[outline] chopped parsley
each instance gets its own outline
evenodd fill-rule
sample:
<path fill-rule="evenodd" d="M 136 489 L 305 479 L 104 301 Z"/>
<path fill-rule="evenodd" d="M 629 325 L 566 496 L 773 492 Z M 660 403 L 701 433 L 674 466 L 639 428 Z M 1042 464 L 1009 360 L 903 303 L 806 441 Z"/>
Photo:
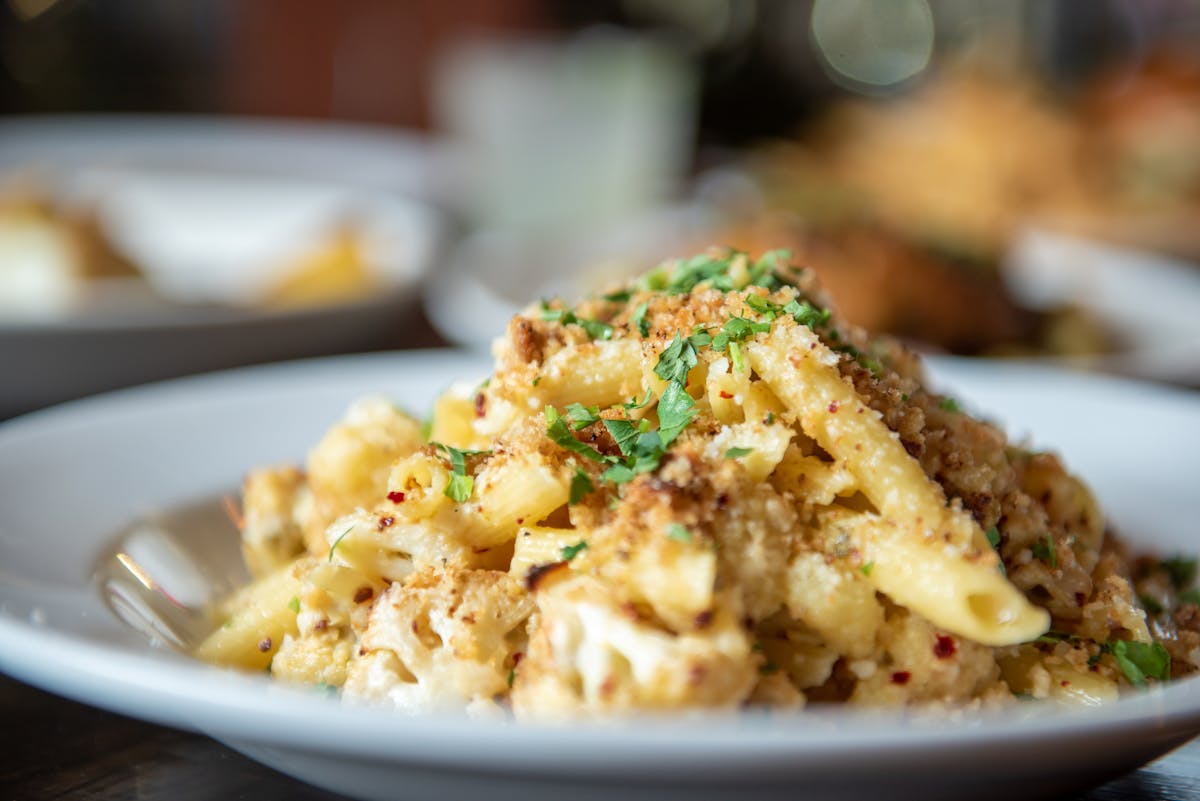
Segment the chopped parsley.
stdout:
<path fill-rule="evenodd" d="M 702 283 L 706 283 L 718 291 L 726 292 L 734 290 L 733 282 L 728 273 L 733 260 L 738 254 L 731 251 L 725 258 L 717 258 L 708 254 L 701 254 L 677 263 L 668 281 L 663 289 L 670 294 L 681 294 L 690 292 Z"/>
<path fill-rule="evenodd" d="M 745 367 L 741 352 L 740 346 L 737 341 L 730 342 L 728 346 L 731 364 L 734 370 L 740 373 L 745 372 Z"/>
<path fill-rule="evenodd" d="M 691 531 L 680 523 L 673 523 L 668 526 L 666 534 L 669 539 L 683 543 L 691 543 L 693 538 Z"/>
<path fill-rule="evenodd" d="M 1200 606 L 1200 590 L 1193 588 L 1178 595 L 1177 602 L 1184 603 L 1188 603 Z"/>
<path fill-rule="evenodd" d="M 782 311 L 792 316 L 797 323 L 815 330 L 828 324 L 832 314 L 830 309 L 816 307 L 808 302 L 794 299 L 783 307 Z"/>
<path fill-rule="evenodd" d="M 1058 562 L 1054 542 L 1050 534 L 1045 534 L 1042 539 L 1032 545 L 1031 550 L 1033 556 L 1053 568 L 1058 568 Z"/>
<path fill-rule="evenodd" d="M 992 526 L 986 530 L 985 535 L 988 542 L 993 549 L 998 549 L 1001 541 L 1000 534 L 996 526 Z"/>
<path fill-rule="evenodd" d="M 465 459 L 469 456 L 491 454 L 490 450 L 462 450 L 440 443 L 431 443 L 439 450 L 444 452 L 450 460 L 451 468 L 451 476 L 443 494 L 460 503 L 467 501 L 471 497 L 474 487 L 474 478 L 466 473 Z"/>
<path fill-rule="evenodd" d="M 611 459 L 601 454 L 594 448 L 576 439 L 573 435 L 564 417 L 560 416 L 554 407 L 548 405 L 545 409 L 545 415 L 547 423 L 547 436 L 558 445 L 595 462 L 607 462 Z"/>
<path fill-rule="evenodd" d="M 564 326 L 573 324 L 583 328 L 591 339 L 610 340 L 613 335 L 613 327 L 602 322 L 576 316 L 573 311 L 566 309 L 557 309 L 550 306 L 548 302 L 542 300 L 540 317 L 545 321 L 559 322 Z"/>
<path fill-rule="evenodd" d="M 1174 587 L 1179 590 L 1190 587 L 1196 578 L 1197 570 L 1197 560 L 1178 557 L 1171 557 L 1160 562 L 1158 567 L 1167 573 Z"/>
<path fill-rule="evenodd" d="M 766 415 L 765 422 L 766 425 L 773 425 L 775 421 L 775 413 L 772 411 Z"/>
<path fill-rule="evenodd" d="M 515 668 L 511 668 L 508 674 L 507 681 L 508 687 L 512 689 L 515 679 Z"/>
<path fill-rule="evenodd" d="M 1142 686 L 1146 684 L 1147 677 L 1162 680 L 1169 678 L 1171 661 L 1169 654 L 1161 644 L 1118 640 L 1101 645 L 1103 650 L 1112 655 L 1118 667 L 1131 684 Z"/>
<path fill-rule="evenodd" d="M 746 340 L 759 333 L 768 333 L 771 327 L 769 322 L 757 322 L 744 317 L 734 316 L 724 323 L 719 333 L 712 338 L 711 346 L 715 351 L 722 352 L 731 344 Z"/>
<path fill-rule="evenodd" d="M 354 525 L 351 525 L 337 537 L 331 545 L 329 552 L 327 561 L 331 563 L 333 560 L 334 553 L 344 538 L 354 529 Z"/>
<path fill-rule="evenodd" d="M 685 339 L 679 333 L 661 354 L 654 370 L 655 374 L 666 381 L 685 383 L 689 372 L 698 362 L 697 348 L 693 343 L 691 337 Z"/>
<path fill-rule="evenodd" d="M 631 322 L 637 329 L 642 337 L 644 338 L 649 336 L 649 322 L 646 318 L 648 307 L 648 302 L 643 302 L 637 306 L 631 318 Z"/>
<path fill-rule="evenodd" d="M 869 561 L 861 566 L 860 570 L 863 575 L 869 577 L 873 571 L 874 565 L 873 561 Z"/>
<path fill-rule="evenodd" d="M 759 671 L 760 675 L 770 675 L 779 672 L 780 666 L 776 663 L 769 661 L 760 666 Z"/>
<path fill-rule="evenodd" d="M 621 404 L 622 408 L 632 411 L 643 408 L 648 405 L 653 396 L 650 389 L 647 389 L 645 396 L 639 401 L 636 397 L 631 399 L 629 402 Z"/>
<path fill-rule="evenodd" d="M 1163 605 L 1150 595 L 1139 595 L 1139 601 L 1147 613 L 1151 615 L 1160 615 L 1164 610 Z"/>
<path fill-rule="evenodd" d="M 570 546 L 562 546 L 561 551 L 562 559 L 567 562 L 571 561 L 579 555 L 583 550 L 588 549 L 588 544 L 586 540 L 582 540 Z"/>
<path fill-rule="evenodd" d="M 956 413 L 960 412 L 961 410 L 960 406 L 956 399 L 948 396 L 942 398 L 938 403 L 938 407 L 943 410 Z"/>
<path fill-rule="evenodd" d="M 567 406 L 565 410 L 565 418 L 570 421 L 572 427 L 576 432 L 600 420 L 599 414 L 599 410 L 598 406 L 586 407 L 578 403 L 572 403 Z"/>
<path fill-rule="evenodd" d="M 623 289 L 608 293 L 602 296 L 604 300 L 615 303 L 624 303 L 629 301 L 633 294 L 628 290 Z"/>
<path fill-rule="evenodd" d="M 789 249 L 776 249 L 764 253 L 749 269 L 749 285 L 761 286 L 771 290 L 778 288 L 783 283 L 774 272 L 791 260 L 792 254 Z"/>
<path fill-rule="evenodd" d="M 754 449 L 745 447 L 738 447 L 731 447 L 725 451 L 724 457 L 731 459 L 741 458 L 753 453 Z"/>
<path fill-rule="evenodd" d="M 299 613 L 300 609 L 300 599 L 296 596 L 292 596 L 288 603 L 288 608 L 294 613 Z"/>
<path fill-rule="evenodd" d="M 569 497 L 569 504 L 572 505 L 576 504 L 589 494 L 595 490 L 594 485 L 587 473 L 580 468 L 576 467 L 575 472 L 570 484 Z"/>
<path fill-rule="evenodd" d="M 695 403 L 680 382 L 672 381 L 665 389 L 659 401 L 657 409 L 660 422 L 659 434 L 663 447 L 668 446 L 692 420 L 696 414 Z"/>

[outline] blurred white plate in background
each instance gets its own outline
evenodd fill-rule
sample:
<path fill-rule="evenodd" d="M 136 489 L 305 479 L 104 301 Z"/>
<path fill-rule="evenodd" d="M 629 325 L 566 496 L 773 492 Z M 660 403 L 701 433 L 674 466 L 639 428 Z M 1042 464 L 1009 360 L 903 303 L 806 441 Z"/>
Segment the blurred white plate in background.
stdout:
<path fill-rule="evenodd" d="M 102 279 L 90 282 L 79 303 L 47 304 L 50 312 L 24 317 L 0 315 L 0 416 L 108 388 L 233 365 L 377 347 L 392 340 L 417 300 L 417 288 L 442 248 L 445 226 L 428 199 L 434 196 L 444 161 L 435 142 L 400 131 L 341 123 L 283 122 L 250 119 L 132 115 L 31 117 L 0 120 L 0 184 L 27 185 L 68 206 L 94 210 L 99 227 L 118 251 L 139 266 L 146 280 Z M 348 228 L 353 228 L 373 280 L 370 294 L 299 308 L 268 307 L 260 299 L 298 263 Z"/>

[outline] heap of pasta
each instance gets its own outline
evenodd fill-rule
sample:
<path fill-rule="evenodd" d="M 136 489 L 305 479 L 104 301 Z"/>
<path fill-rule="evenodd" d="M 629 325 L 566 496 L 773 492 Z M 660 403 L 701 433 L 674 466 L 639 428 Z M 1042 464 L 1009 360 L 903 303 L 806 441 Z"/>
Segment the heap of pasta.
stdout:
<path fill-rule="evenodd" d="M 198 650 L 202 658 L 413 710 L 462 709 L 478 714 L 510 708 L 519 718 L 536 719 L 750 705 L 797 707 L 814 702 L 985 707 L 1029 697 L 1093 703 L 1115 698 L 1121 685 L 1140 685 L 1192 671 L 1200 661 L 1200 612 L 1186 594 L 1178 563 L 1143 563 L 1137 577 L 1088 490 L 1050 454 L 1027 451 L 924 386 L 918 359 L 905 348 L 843 325 L 809 275 L 777 250 L 754 260 L 744 253 L 718 250 L 661 266 L 629 285 L 573 307 L 544 302 L 515 317 L 495 347 L 496 373 L 482 384 L 455 386 L 437 401 L 427 428 L 385 399 L 363 399 L 312 449 L 306 466 L 257 470 L 244 483 L 243 548 L 256 581 L 224 607 L 228 619 Z"/>

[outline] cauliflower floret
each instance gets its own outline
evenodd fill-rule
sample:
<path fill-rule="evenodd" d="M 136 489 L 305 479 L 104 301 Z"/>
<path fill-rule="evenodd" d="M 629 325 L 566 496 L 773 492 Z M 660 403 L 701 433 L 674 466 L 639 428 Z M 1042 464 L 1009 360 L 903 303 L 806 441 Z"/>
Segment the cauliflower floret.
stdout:
<path fill-rule="evenodd" d="M 398 708 L 410 712 L 455 708 L 478 712 L 496 708 L 494 698 L 508 692 L 510 672 L 525 641 L 524 624 L 534 605 L 521 584 L 499 571 L 447 569 L 426 569 L 390 586 L 374 605 L 360 642 L 359 655 L 351 664 L 344 690 L 347 697 L 388 701 Z"/>
<path fill-rule="evenodd" d="M 732 707 L 742 702 L 754 687 L 758 673 L 750 639 L 726 604 L 720 602 L 704 629 L 674 634 L 640 618 L 636 610 L 622 604 L 602 581 L 589 576 L 573 576 L 554 583 L 538 593 L 540 620 L 530 639 L 529 652 L 519 665 L 513 691 L 514 712 L 521 718 L 555 718 L 586 714 L 695 707 Z"/>

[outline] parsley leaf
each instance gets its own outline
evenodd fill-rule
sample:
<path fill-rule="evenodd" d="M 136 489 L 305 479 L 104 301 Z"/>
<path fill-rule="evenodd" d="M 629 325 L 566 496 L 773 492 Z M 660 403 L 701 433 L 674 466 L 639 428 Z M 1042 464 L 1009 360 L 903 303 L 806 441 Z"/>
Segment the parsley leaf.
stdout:
<path fill-rule="evenodd" d="M 741 458 L 746 456 L 753 452 L 754 448 L 738 447 L 732 447 L 727 449 L 724 455 L 725 458 Z"/>
<path fill-rule="evenodd" d="M 688 373 L 698 362 L 697 351 L 690 338 L 685 339 L 679 333 L 661 354 L 654 370 L 655 374 L 666 381 L 686 383 Z"/>
<path fill-rule="evenodd" d="M 565 419 L 551 406 L 546 406 L 545 415 L 547 423 L 547 436 L 558 445 L 582 456 L 592 461 L 601 462 L 608 462 L 612 460 L 599 452 L 594 448 L 576 439 L 571 432 Z"/>
<path fill-rule="evenodd" d="M 1122 673 L 1135 686 L 1144 686 L 1148 677 L 1163 680 L 1170 677 L 1170 655 L 1161 644 L 1119 640 L 1103 644 L 1103 649 L 1112 655 Z"/>
<path fill-rule="evenodd" d="M 1000 542 L 1000 534 L 996 526 L 992 526 L 987 529 L 985 533 L 988 542 L 993 549 L 998 549 Z"/>
<path fill-rule="evenodd" d="M 1166 572 L 1176 589 L 1183 589 L 1188 587 L 1194 582 L 1197 572 L 1197 560 L 1180 557 L 1172 557 L 1159 562 L 1159 568 Z"/>
<path fill-rule="evenodd" d="M 1057 568 L 1058 562 L 1054 542 L 1050 534 L 1045 534 L 1042 539 L 1031 546 L 1031 552 L 1034 557 L 1047 564 L 1052 568 Z"/>
<path fill-rule="evenodd" d="M 814 330 L 827 324 L 831 316 L 831 310 L 816 307 L 807 301 L 803 301 L 793 298 L 781 311 L 792 316 L 797 323 Z"/>
<path fill-rule="evenodd" d="M 861 566 L 860 570 L 863 575 L 869 577 L 873 571 L 874 565 L 873 561 L 869 561 Z"/>
<path fill-rule="evenodd" d="M 765 253 L 749 268 L 750 285 L 762 286 L 768 289 L 778 288 L 783 282 L 775 275 L 775 271 L 792 259 L 792 252 L 787 249 L 776 249 Z"/>
<path fill-rule="evenodd" d="M 707 254 L 702 254 L 677 263 L 665 288 L 669 294 L 683 294 L 691 291 L 700 284 L 707 282 L 715 289 L 727 292 L 733 289 L 732 281 L 729 277 L 728 273 L 732 259 L 736 254 L 732 252 L 724 258 L 715 258 Z"/>
<path fill-rule="evenodd" d="M 457 502 L 461 503 L 467 501 L 472 495 L 474 484 L 474 477 L 463 474 L 453 473 L 444 491 L 444 494 Z"/>
<path fill-rule="evenodd" d="M 567 562 L 572 561 L 579 553 L 588 548 L 588 544 L 586 540 L 581 540 L 575 544 L 568 546 L 562 546 L 561 551 L 562 559 Z"/>
<path fill-rule="evenodd" d="M 623 303 L 628 301 L 632 297 L 632 293 L 628 290 L 619 290 L 602 295 L 603 299 L 610 302 L 619 303 Z"/>
<path fill-rule="evenodd" d="M 640 401 L 635 397 L 628 402 L 620 405 L 627 410 L 635 410 L 643 408 L 648 405 L 653 396 L 650 389 L 647 389 L 644 397 Z"/>
<path fill-rule="evenodd" d="M 730 360 L 734 371 L 740 373 L 745 372 L 745 365 L 741 353 L 740 345 L 736 342 L 729 342 L 729 350 Z"/>
<path fill-rule="evenodd" d="M 570 421 L 573 429 L 577 431 L 595 423 L 600 419 L 599 414 L 599 410 L 598 406 L 586 407 L 579 403 L 572 403 L 566 407 L 564 417 Z"/>
<path fill-rule="evenodd" d="M 488 454 L 492 451 L 462 450 L 439 443 L 431 443 L 438 449 L 446 453 L 450 461 L 452 474 L 443 494 L 460 503 L 464 502 L 470 498 L 474 488 L 474 477 L 467 475 L 465 464 L 465 457 L 475 455 Z"/>
<path fill-rule="evenodd" d="M 568 504 L 572 505 L 576 504 L 586 496 L 595 490 L 594 485 L 587 473 L 580 468 L 576 467 L 570 485 Z"/>
<path fill-rule="evenodd" d="M 631 318 L 631 322 L 637 329 L 643 338 L 648 337 L 649 333 L 649 322 L 646 318 L 648 307 L 648 302 L 643 302 L 637 306 Z"/>
<path fill-rule="evenodd" d="M 668 526 L 666 534 L 669 539 L 679 542 L 686 543 L 692 542 L 693 537 L 691 531 L 680 523 L 673 523 Z"/>
<path fill-rule="evenodd" d="M 603 424 L 615 441 L 622 454 L 628 456 L 634 453 L 634 444 L 639 434 L 638 426 L 630 420 L 616 420 L 604 419 Z"/>
<path fill-rule="evenodd" d="M 288 603 L 288 608 L 294 613 L 299 613 L 300 609 L 300 601 L 298 596 L 292 596 Z"/>
<path fill-rule="evenodd" d="M 960 406 L 956 399 L 947 396 L 938 401 L 938 406 L 939 408 L 946 411 L 957 413 L 961 411 Z"/>
<path fill-rule="evenodd" d="M 1163 605 L 1156 599 L 1148 595 L 1143 594 L 1138 596 L 1140 602 L 1147 613 L 1152 616 L 1161 614 L 1164 610 Z"/>
<path fill-rule="evenodd" d="M 547 301 L 543 300 L 541 304 L 541 310 L 540 315 L 543 320 L 554 322 L 559 322 L 564 326 L 573 324 L 583 328 L 590 338 L 594 339 L 607 340 L 611 339 L 613 334 L 613 327 L 599 321 L 577 317 L 572 310 L 552 308 Z"/>
<path fill-rule="evenodd" d="M 692 420 L 696 414 L 694 401 L 686 391 L 681 383 L 672 381 L 665 389 L 659 401 L 657 409 L 660 422 L 659 434 L 662 440 L 664 447 L 672 442 Z"/>
<path fill-rule="evenodd" d="M 331 545 L 328 556 L 328 562 L 332 563 L 333 557 L 336 550 L 344 538 L 353 531 L 355 525 L 351 525 L 337 537 Z"/>

